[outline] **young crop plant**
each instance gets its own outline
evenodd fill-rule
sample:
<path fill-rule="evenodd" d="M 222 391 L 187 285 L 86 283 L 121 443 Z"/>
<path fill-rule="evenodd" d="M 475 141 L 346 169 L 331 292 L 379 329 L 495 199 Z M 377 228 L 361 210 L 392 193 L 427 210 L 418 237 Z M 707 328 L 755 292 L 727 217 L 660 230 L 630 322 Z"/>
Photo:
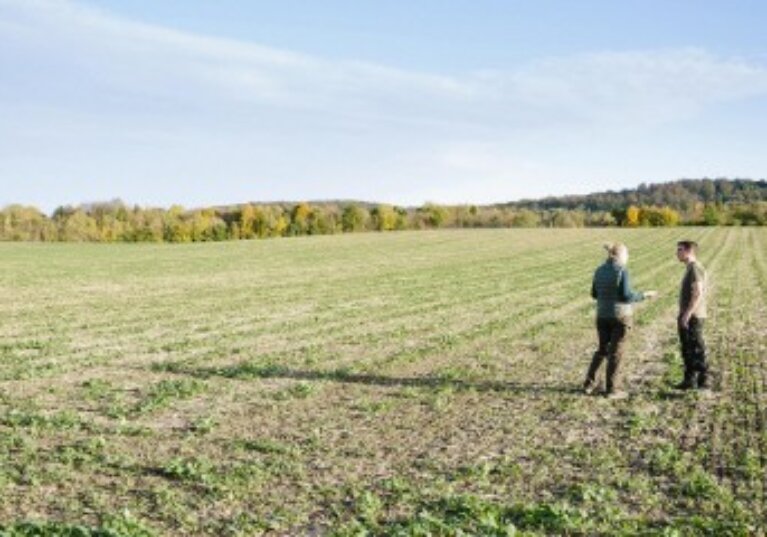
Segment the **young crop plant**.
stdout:
<path fill-rule="evenodd" d="M 164 380 L 150 387 L 145 396 L 133 407 L 132 412 L 138 414 L 142 414 L 154 411 L 165 407 L 171 404 L 175 401 L 190 398 L 203 392 L 207 389 L 207 385 L 203 382 L 196 379 L 182 379 L 178 380 Z"/>

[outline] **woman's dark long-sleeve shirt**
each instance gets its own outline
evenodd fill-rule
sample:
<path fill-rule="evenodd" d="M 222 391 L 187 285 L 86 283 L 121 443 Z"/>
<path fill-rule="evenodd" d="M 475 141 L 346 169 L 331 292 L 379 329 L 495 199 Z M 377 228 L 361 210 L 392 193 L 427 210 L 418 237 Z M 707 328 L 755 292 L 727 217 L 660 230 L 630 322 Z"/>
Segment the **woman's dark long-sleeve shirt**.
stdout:
<path fill-rule="evenodd" d="M 605 319 L 624 318 L 632 315 L 632 304 L 644 300 L 644 294 L 640 292 L 635 292 L 631 287 L 629 274 L 627 269 L 610 260 L 609 260 L 596 269 L 593 280 L 591 294 L 597 301 L 597 317 Z"/>

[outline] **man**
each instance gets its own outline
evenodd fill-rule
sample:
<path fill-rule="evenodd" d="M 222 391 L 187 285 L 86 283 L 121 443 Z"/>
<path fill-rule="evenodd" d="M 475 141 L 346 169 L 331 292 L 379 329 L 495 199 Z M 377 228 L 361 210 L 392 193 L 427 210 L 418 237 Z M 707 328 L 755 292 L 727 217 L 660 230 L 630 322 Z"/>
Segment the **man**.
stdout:
<path fill-rule="evenodd" d="M 675 387 L 684 390 L 709 387 L 708 367 L 706 361 L 706 351 L 703 333 L 704 321 L 707 315 L 706 308 L 706 273 L 704 268 L 697 260 L 698 245 L 695 241 L 686 240 L 677 242 L 677 258 L 687 266 L 681 284 L 679 303 L 678 330 L 685 370 L 683 381 Z"/>
<path fill-rule="evenodd" d="M 608 255 L 607 260 L 596 269 L 593 277 L 591 295 L 597 302 L 597 323 L 598 349 L 594 354 L 584 382 L 583 389 L 586 394 L 592 394 L 596 388 L 596 375 L 603 361 L 607 360 L 606 383 L 606 396 L 611 399 L 622 399 L 628 395 L 621 388 L 620 367 L 625 345 L 625 339 L 632 325 L 632 304 L 657 295 L 656 291 L 637 292 L 632 289 L 627 264 L 629 255 L 627 247 L 623 243 L 605 244 Z"/>

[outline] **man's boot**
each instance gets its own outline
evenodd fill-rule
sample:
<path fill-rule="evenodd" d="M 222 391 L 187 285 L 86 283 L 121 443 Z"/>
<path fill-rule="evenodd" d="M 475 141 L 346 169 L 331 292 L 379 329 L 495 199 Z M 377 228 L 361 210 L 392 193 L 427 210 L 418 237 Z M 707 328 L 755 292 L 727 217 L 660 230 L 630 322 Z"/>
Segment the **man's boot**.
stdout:
<path fill-rule="evenodd" d="M 710 380 L 707 369 L 702 369 L 704 370 L 699 371 L 697 379 L 697 385 L 698 389 L 702 389 L 705 390 L 710 389 Z"/>
<path fill-rule="evenodd" d="M 684 390 L 689 390 L 695 388 L 694 377 L 694 372 L 686 368 L 684 375 L 683 381 L 676 385 L 675 384 L 675 389 Z"/>

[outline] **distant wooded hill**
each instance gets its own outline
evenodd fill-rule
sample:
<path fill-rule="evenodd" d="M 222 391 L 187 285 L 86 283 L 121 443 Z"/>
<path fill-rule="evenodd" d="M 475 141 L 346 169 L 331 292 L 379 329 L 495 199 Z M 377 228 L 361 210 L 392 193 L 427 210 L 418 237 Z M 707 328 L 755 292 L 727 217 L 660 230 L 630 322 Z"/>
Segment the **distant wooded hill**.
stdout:
<path fill-rule="evenodd" d="M 256 203 L 194 209 L 173 206 L 167 209 L 130 206 L 118 200 L 57 208 L 50 217 L 33 206 L 9 205 L 0 212 L 0 240 L 25 241 L 160 242 L 192 242 L 390 230 L 487 227 L 564 227 L 712 225 L 767 225 L 767 180 L 701 179 L 640 186 L 636 189 L 576 196 L 555 197 L 490 205 L 443 205 L 428 203 L 420 207 L 403 207 L 355 201 Z"/>
<path fill-rule="evenodd" d="M 631 206 L 666 206 L 682 212 L 693 210 L 697 204 L 747 204 L 767 201 L 767 180 L 733 179 L 684 179 L 679 181 L 655 184 L 641 184 L 638 188 L 579 195 L 562 196 L 505 203 L 500 206 L 540 210 L 563 209 L 569 210 L 578 209 L 590 211 L 610 211 Z"/>

